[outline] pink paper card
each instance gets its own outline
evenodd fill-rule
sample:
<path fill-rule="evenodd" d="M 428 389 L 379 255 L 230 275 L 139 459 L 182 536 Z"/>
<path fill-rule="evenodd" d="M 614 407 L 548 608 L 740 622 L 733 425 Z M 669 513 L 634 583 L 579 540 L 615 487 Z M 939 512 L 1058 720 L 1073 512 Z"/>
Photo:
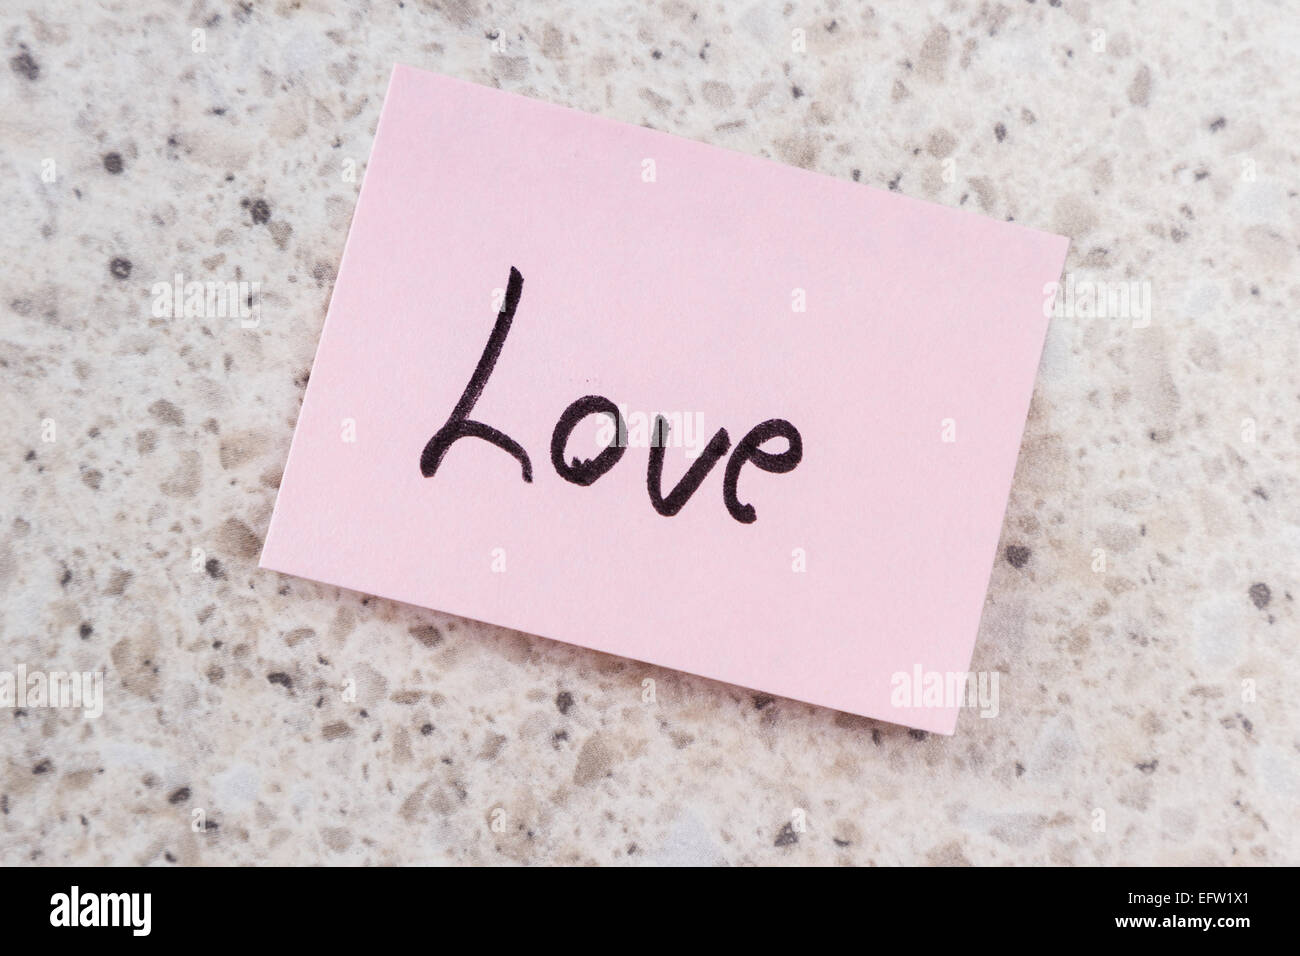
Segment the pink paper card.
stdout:
<path fill-rule="evenodd" d="M 949 734 L 962 701 L 908 684 L 968 670 L 1047 323 L 1044 290 L 1062 271 L 1067 239 L 401 66 L 395 68 L 263 553 L 261 566 L 821 705 Z"/>

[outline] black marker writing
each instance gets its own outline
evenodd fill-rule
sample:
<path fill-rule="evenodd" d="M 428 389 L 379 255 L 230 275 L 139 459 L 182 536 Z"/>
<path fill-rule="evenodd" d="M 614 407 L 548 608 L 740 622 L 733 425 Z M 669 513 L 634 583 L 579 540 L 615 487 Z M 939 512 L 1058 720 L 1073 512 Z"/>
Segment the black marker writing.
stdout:
<path fill-rule="evenodd" d="M 791 423 L 782 419 L 771 419 L 754 427 L 741 439 L 727 465 L 724 476 L 724 501 L 729 512 L 738 522 L 752 523 L 757 519 L 753 505 L 740 503 L 737 496 L 737 487 L 740 470 L 746 462 L 751 462 L 761 470 L 772 473 L 785 473 L 794 469 L 802 459 L 802 442 L 800 434 Z M 775 437 L 784 437 L 788 443 L 786 451 L 776 454 L 763 452 L 760 448 L 763 443 Z"/>
<path fill-rule="evenodd" d="M 653 506 L 659 514 L 670 517 L 677 514 L 697 489 L 714 465 L 730 449 L 730 439 L 725 429 L 721 427 L 712 438 L 702 454 L 691 466 L 666 498 L 662 497 L 662 472 L 669 426 L 664 416 L 656 416 L 654 439 L 651 443 L 647 479 L 647 488 Z"/>
<path fill-rule="evenodd" d="M 462 395 L 447 421 L 425 446 L 420 458 L 420 468 L 423 476 L 430 477 L 434 475 L 451 445 L 460 438 L 475 437 L 489 442 L 514 456 L 521 464 L 523 481 L 532 482 L 531 461 L 521 445 L 498 430 L 479 422 L 467 418 L 482 393 L 505 344 L 522 291 L 523 277 L 513 266 L 510 272 L 504 301 L 491 334 L 477 366 Z"/>
<path fill-rule="evenodd" d="M 567 481 L 580 486 L 589 486 L 609 470 L 619 461 L 626 450 L 626 425 L 617 406 L 607 398 L 597 395 L 590 395 L 572 402 L 558 420 L 552 435 L 551 450 L 551 459 L 556 472 Z M 616 425 L 613 443 L 608 446 L 593 460 L 580 461 L 576 456 L 570 465 L 565 465 L 564 456 L 567 440 L 579 421 L 596 412 L 608 415 Z"/>
<path fill-rule="evenodd" d="M 700 456 L 665 497 L 662 492 L 662 477 L 669 427 L 666 418 L 656 415 L 654 438 L 651 443 L 646 484 L 652 507 L 667 518 L 678 514 L 722 457 L 732 450 L 724 474 L 723 498 L 727 510 L 736 521 L 747 525 L 757 520 L 755 508 L 738 500 L 738 482 L 741 469 L 749 462 L 764 472 L 781 474 L 793 470 L 802 460 L 802 439 L 797 429 L 785 419 L 770 419 L 752 428 L 733 450 L 726 428 L 719 428 Z M 617 406 L 605 396 L 589 395 L 572 402 L 559 417 L 551 436 L 550 455 L 555 472 L 568 483 L 588 487 L 618 464 L 626 450 L 626 425 Z M 468 418 L 483 391 L 501 353 L 522 294 L 523 278 L 517 269 L 511 268 L 504 302 L 474 373 L 446 423 L 426 444 L 419 459 L 423 476 L 432 478 L 454 441 L 467 437 L 480 438 L 511 454 L 521 464 L 523 481 L 532 483 L 531 460 L 520 444 L 495 428 Z M 606 414 L 615 424 L 615 438 L 593 459 L 565 458 L 567 442 L 579 422 L 594 414 Z M 765 453 L 760 446 L 774 438 L 785 438 L 788 448 L 780 453 Z"/>

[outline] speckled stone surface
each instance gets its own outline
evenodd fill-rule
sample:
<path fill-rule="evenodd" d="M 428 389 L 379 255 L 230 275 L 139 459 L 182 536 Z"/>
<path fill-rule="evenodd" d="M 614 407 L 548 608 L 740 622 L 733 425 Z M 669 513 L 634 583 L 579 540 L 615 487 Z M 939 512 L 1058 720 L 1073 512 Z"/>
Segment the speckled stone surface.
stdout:
<path fill-rule="evenodd" d="M 5 174 L 0 262 L 0 668 L 103 670 L 104 716 L 33 707 L 0 711 L 0 860 L 6 863 L 236 864 L 241 863 L 1300 863 L 1300 708 L 1296 695 L 1300 545 L 1299 35 L 1288 4 L 1051 2 L 859 4 L 204 2 L 136 0 L 80 5 L 8 0 L 0 13 L 0 166 Z M 1062 316 L 1050 330 L 973 666 L 1001 673 L 998 717 L 964 713 L 953 738 L 930 736 L 259 570 L 255 567 L 391 69 L 397 61 L 1073 237 L 1067 268 L 1078 280 L 1148 283 L 1151 321 Z M 174 277 L 261 283 L 261 323 L 153 316 L 151 286 Z"/>

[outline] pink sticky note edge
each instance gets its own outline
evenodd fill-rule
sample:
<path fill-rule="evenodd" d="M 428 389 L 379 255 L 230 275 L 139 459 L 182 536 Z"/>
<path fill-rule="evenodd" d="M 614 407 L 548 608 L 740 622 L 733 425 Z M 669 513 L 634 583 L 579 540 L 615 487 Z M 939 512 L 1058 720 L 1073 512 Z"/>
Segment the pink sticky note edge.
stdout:
<path fill-rule="evenodd" d="M 399 65 L 395 66 L 261 559 L 262 567 L 857 714 L 951 735 L 960 706 L 895 707 L 890 701 L 890 674 L 968 669 L 1047 328 L 1041 300 L 1062 271 L 1069 240 Z M 593 391 L 653 412 L 676 406 L 707 416 L 704 433 L 725 426 L 733 444 L 760 419 L 787 416 L 804 434 L 805 460 L 784 476 L 747 470 L 739 491 L 760 513 L 755 525 L 738 526 L 720 505 L 721 461 L 678 517 L 654 515 L 645 493 L 645 448 L 629 447 L 618 466 L 587 489 L 561 482 L 548 461 L 549 430 L 567 402 Z M 520 309 L 501 358 L 473 414 L 526 445 L 537 480 L 526 486 L 507 454 L 478 441 L 460 440 L 431 480 L 418 475 L 414 459 L 460 395 L 493 323 L 484 296 L 515 265 L 525 276 Z M 771 305 L 802 281 L 813 304 L 803 320 Z M 669 448 L 663 479 L 670 486 L 688 465 Z M 487 555 L 498 540 L 511 570 L 489 573 Z M 811 572 L 792 577 L 790 554 L 805 545 Z M 958 442 L 940 445 L 939 421 L 955 416 Z M 338 433 L 341 419 L 353 419 L 359 439 L 349 446 Z M 639 177 L 649 156 L 661 174 L 653 184 Z"/>

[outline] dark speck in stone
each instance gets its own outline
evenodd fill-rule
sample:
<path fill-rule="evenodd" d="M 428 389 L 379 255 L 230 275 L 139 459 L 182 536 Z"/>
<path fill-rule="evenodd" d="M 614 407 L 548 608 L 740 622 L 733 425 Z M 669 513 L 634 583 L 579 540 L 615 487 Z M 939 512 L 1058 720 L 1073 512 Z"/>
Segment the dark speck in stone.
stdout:
<path fill-rule="evenodd" d="M 84 640 L 90 637 L 94 630 L 93 625 L 88 622 L 82 622 L 79 629 L 80 637 Z"/>
<path fill-rule="evenodd" d="M 779 847 L 784 847 L 798 843 L 798 835 L 791 823 L 786 823 L 779 832 L 774 842 L 774 846 Z"/>
<path fill-rule="evenodd" d="M 190 799 L 191 795 L 191 791 L 189 787 L 181 787 L 170 794 L 167 801 L 173 805 L 182 803 Z"/>
<path fill-rule="evenodd" d="M 902 173 L 901 170 L 888 184 L 889 191 L 899 191 Z"/>
<path fill-rule="evenodd" d="M 122 173 L 124 168 L 123 160 L 119 152 L 111 152 L 104 155 L 102 158 L 103 165 L 106 171 L 114 175 Z"/>
<path fill-rule="evenodd" d="M 1269 496 L 1265 490 L 1261 487 L 1255 487 L 1253 490 L 1253 494 L 1265 501 L 1269 500 Z"/>
<path fill-rule="evenodd" d="M 1005 554 L 1007 562 L 1017 569 L 1023 568 L 1028 562 L 1032 553 L 1030 548 L 1022 545 L 1008 545 Z"/>
<path fill-rule="evenodd" d="M 1249 594 L 1251 600 L 1258 609 L 1263 609 L 1268 606 L 1271 600 L 1271 590 L 1267 584 L 1261 582 L 1250 585 Z"/>
<path fill-rule="evenodd" d="M 1223 129 L 1226 125 L 1226 118 L 1220 116 L 1210 124 L 1209 129 L 1213 132 L 1217 132 Z"/>
<path fill-rule="evenodd" d="M 1017 778 L 1023 775 L 1025 771 L 1024 765 L 1018 762 L 1015 765 L 1015 771 Z"/>
<path fill-rule="evenodd" d="M 776 700 L 773 696 L 765 694 L 757 694 L 752 697 L 752 702 L 755 709 L 760 711 L 771 705 Z"/>
<path fill-rule="evenodd" d="M 274 672 L 267 675 L 267 678 L 270 683 L 281 685 L 287 689 L 292 689 L 292 679 L 285 672 Z"/>
<path fill-rule="evenodd" d="M 129 278 L 132 270 L 132 264 L 130 260 L 123 257 L 115 257 L 109 264 L 110 273 L 117 279 L 122 280 Z"/>
<path fill-rule="evenodd" d="M 663 55 L 661 51 L 656 49 L 657 50 L 653 50 L 651 54 L 653 59 L 658 60 L 662 59 Z"/>
<path fill-rule="evenodd" d="M 32 461 L 36 459 L 36 454 L 34 450 L 29 450 L 26 455 L 24 459 L 26 461 Z"/>
<path fill-rule="evenodd" d="M 28 50 L 24 49 L 10 59 L 10 65 L 13 72 L 31 81 L 35 81 L 40 73 L 40 66 Z"/>
<path fill-rule="evenodd" d="M 853 169 L 851 173 L 853 181 L 859 182 L 861 177 L 861 169 Z"/>
<path fill-rule="evenodd" d="M 1136 764 L 1136 769 L 1147 775 L 1154 773 L 1158 765 L 1158 760 L 1152 759 L 1151 761 L 1144 763 L 1140 763 Z"/>
<path fill-rule="evenodd" d="M 215 579 L 219 579 L 225 577 L 221 564 L 217 558 L 208 558 L 204 565 L 206 573 L 211 577 Z"/>
<path fill-rule="evenodd" d="M 928 735 L 926 731 L 918 729 L 908 729 L 908 735 L 915 740 L 923 740 L 927 739 Z"/>
<path fill-rule="evenodd" d="M 53 769 L 50 760 L 42 760 L 33 767 L 33 774 L 40 775 L 50 772 Z"/>
<path fill-rule="evenodd" d="M 803 92 L 801 88 L 797 85 L 792 85 L 791 91 L 793 98 L 797 99 L 803 96 Z"/>
<path fill-rule="evenodd" d="M 252 201 L 246 199 L 242 201 L 241 205 L 249 210 L 253 224 L 263 224 L 269 221 L 271 212 L 270 207 L 266 200 L 260 198 Z"/>
<path fill-rule="evenodd" d="M 882 737 L 879 729 L 873 728 L 871 735 L 873 744 L 877 746 L 881 744 Z"/>
<path fill-rule="evenodd" d="M 563 691 L 557 694 L 555 701 L 557 708 L 561 714 L 566 715 L 574 704 L 574 699 L 571 693 L 567 691 Z"/>
<path fill-rule="evenodd" d="M 60 585 L 65 588 L 71 581 L 73 577 L 72 572 L 65 565 L 60 580 Z"/>
<path fill-rule="evenodd" d="M 994 130 L 997 141 L 1001 142 L 1005 140 L 1007 133 L 1006 126 L 1000 122 L 995 125 Z"/>
<path fill-rule="evenodd" d="M 429 624 L 415 626 L 408 629 L 408 633 L 424 646 L 430 648 L 436 646 L 442 642 L 444 638 L 442 633 L 436 625 Z"/>
<path fill-rule="evenodd" d="M 432 734 L 434 730 L 434 726 L 430 723 L 424 723 L 420 729 L 420 733 L 425 736 L 428 736 Z"/>

